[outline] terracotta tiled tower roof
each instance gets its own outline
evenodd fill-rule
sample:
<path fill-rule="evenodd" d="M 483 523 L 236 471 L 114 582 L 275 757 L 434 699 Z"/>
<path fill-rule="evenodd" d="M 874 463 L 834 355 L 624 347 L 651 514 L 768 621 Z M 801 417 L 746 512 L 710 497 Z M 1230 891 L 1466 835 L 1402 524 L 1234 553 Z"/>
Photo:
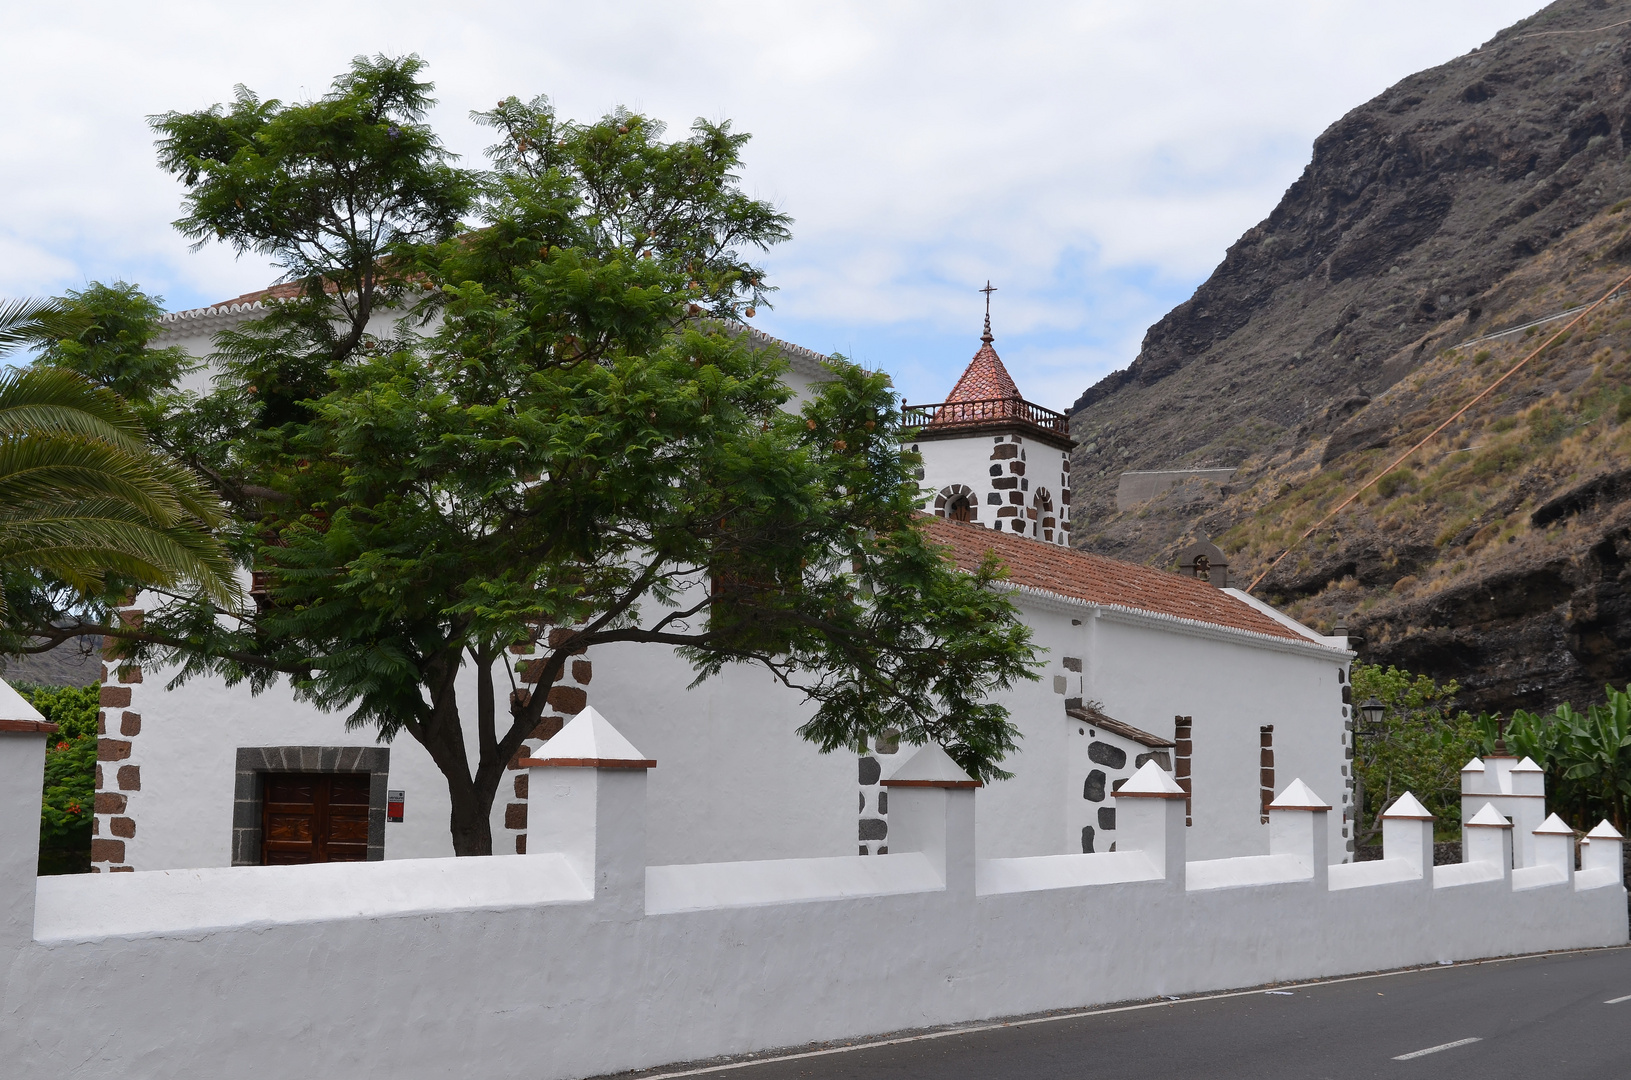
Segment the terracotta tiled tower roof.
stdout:
<path fill-rule="evenodd" d="M 993 339 L 988 311 L 981 346 L 947 398 L 946 402 L 961 402 L 1002 398 L 1021 399 L 1016 385 L 992 346 Z"/>

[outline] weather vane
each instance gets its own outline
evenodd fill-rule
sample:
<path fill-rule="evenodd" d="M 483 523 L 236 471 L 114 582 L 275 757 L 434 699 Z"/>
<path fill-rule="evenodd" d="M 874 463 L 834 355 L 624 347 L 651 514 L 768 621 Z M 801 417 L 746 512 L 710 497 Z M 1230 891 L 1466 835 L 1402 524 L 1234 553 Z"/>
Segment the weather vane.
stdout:
<path fill-rule="evenodd" d="M 983 289 L 977 290 L 985 294 L 985 302 L 986 308 L 985 313 L 984 332 L 981 340 L 986 344 L 990 344 L 993 340 L 990 325 L 990 294 L 997 290 L 988 280 Z"/>

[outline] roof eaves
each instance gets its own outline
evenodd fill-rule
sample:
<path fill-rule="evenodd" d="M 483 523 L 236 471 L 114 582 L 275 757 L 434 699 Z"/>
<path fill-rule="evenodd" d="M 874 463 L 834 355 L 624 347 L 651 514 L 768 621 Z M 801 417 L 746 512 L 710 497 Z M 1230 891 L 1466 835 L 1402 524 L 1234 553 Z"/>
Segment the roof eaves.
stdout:
<path fill-rule="evenodd" d="M 1192 636 L 1208 637 L 1221 640 L 1234 640 L 1277 651 L 1328 658 L 1334 655 L 1352 657 L 1357 655 L 1350 650 L 1194 619 L 1117 604 L 1091 601 L 1050 590 L 1007 582 L 998 582 L 995 587 L 1021 594 L 1042 606 L 1065 612 L 1085 611 L 1123 623 L 1152 623 Z"/>
<path fill-rule="evenodd" d="M 1070 707 L 1065 710 L 1067 715 L 1074 719 L 1090 723 L 1153 749 L 1170 748 L 1175 747 L 1175 743 L 1104 714 L 1101 710 L 1085 707 Z"/>

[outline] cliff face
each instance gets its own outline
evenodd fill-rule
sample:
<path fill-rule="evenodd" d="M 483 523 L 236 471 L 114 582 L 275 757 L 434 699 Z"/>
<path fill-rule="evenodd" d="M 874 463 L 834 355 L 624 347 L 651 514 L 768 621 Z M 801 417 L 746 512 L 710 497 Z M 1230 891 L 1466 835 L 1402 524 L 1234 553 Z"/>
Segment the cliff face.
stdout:
<path fill-rule="evenodd" d="M 1631 271 L 1621 200 L 1631 193 L 1631 25 L 1599 29 L 1631 16 L 1626 4 L 1563 0 L 1462 58 L 1410 77 L 1344 117 L 1317 139 L 1310 164 L 1267 219 L 1243 235 L 1198 292 L 1151 328 L 1134 363 L 1086 391 L 1072 412 L 1078 546 L 1162 564 L 1193 534 L 1210 533 L 1235 553 L 1232 578 L 1249 581 L 1299 532 L 1395 453 L 1423 434 L 1540 340 L 1513 334 L 1458 351 L 1453 345 L 1588 301 Z M 1388 500 L 1355 506 L 1258 589 L 1316 623 L 1344 615 L 1371 627 L 1371 657 L 1462 680 L 1483 707 L 1542 707 L 1571 695 L 1578 704 L 1631 675 L 1623 644 L 1631 641 L 1631 482 L 1615 479 L 1618 459 L 1631 459 L 1618 400 L 1631 333 L 1631 301 L 1591 325 L 1434 446 Z M 1123 470 L 1240 465 L 1229 485 L 1186 484 L 1139 508 L 1115 512 L 1113 492 Z M 1577 509 L 1548 518 L 1538 509 L 1584 484 Z M 1503 447 L 1498 466 L 1478 456 L 1484 444 Z M 1534 437 L 1534 425 L 1563 425 L 1562 435 Z"/>

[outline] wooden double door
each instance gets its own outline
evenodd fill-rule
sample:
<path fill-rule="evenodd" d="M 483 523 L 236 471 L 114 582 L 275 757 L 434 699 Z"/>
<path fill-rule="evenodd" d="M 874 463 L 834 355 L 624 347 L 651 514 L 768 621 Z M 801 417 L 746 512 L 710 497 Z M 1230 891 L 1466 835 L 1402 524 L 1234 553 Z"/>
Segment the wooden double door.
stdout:
<path fill-rule="evenodd" d="M 262 827 L 262 864 L 270 865 L 367 860 L 371 775 L 367 773 L 273 773 L 264 775 Z"/>

